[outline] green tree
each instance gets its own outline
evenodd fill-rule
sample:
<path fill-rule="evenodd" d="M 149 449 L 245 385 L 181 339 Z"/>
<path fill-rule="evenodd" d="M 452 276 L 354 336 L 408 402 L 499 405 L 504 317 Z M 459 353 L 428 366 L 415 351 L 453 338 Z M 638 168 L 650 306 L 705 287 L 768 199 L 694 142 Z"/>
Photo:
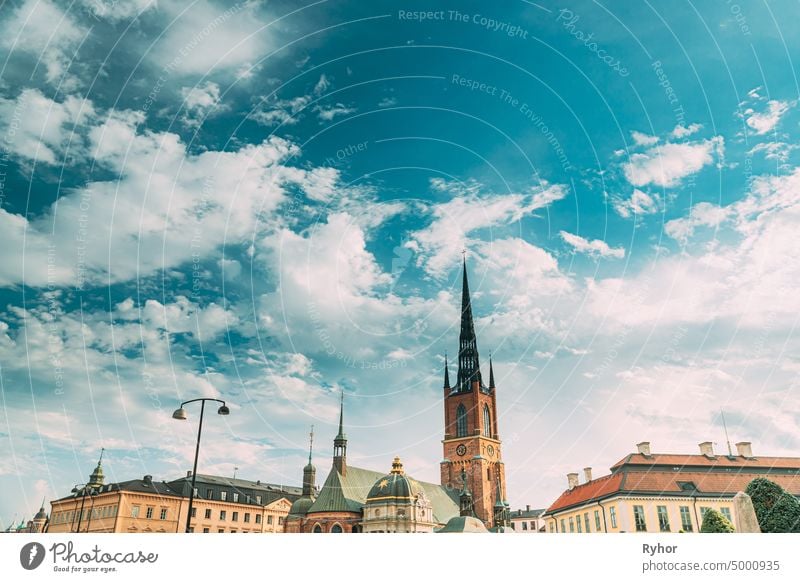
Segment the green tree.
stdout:
<path fill-rule="evenodd" d="M 756 478 L 747 485 L 746 492 L 752 499 L 758 522 L 763 533 L 777 533 L 800 532 L 800 503 L 794 496 L 787 492 L 779 485 L 765 478 Z"/>
<path fill-rule="evenodd" d="M 715 509 L 709 509 L 704 515 L 700 531 L 702 533 L 732 533 L 736 530 L 728 519 Z"/>

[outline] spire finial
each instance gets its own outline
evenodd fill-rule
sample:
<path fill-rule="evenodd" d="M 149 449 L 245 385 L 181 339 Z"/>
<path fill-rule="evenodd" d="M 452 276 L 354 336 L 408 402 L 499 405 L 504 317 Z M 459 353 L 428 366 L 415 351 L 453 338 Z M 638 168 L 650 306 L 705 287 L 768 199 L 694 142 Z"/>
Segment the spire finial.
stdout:
<path fill-rule="evenodd" d="M 472 390 L 472 384 L 477 381 L 482 388 L 482 382 L 471 303 L 465 258 L 464 257 L 462 283 L 461 326 L 459 340 L 457 391 L 462 392 L 468 392 Z"/>
<path fill-rule="evenodd" d="M 98 462 L 98 466 L 100 466 L 101 465 L 104 452 L 104 446 L 101 450 L 100 456 Z"/>
<path fill-rule="evenodd" d="M 344 391 L 343 387 L 340 394 L 340 409 L 339 428 L 338 437 L 344 437 L 343 428 L 343 407 Z"/>
<path fill-rule="evenodd" d="M 444 368 L 445 366 L 444 377 L 444 386 L 445 390 L 450 388 L 449 369 L 449 367 L 447 354 L 445 351 L 445 361 Z"/>
<path fill-rule="evenodd" d="M 490 371 L 489 388 L 493 390 L 495 387 L 495 383 L 493 369 L 492 357 L 490 353 L 489 361 L 490 365 Z"/>
<path fill-rule="evenodd" d="M 314 438 L 314 426 L 312 423 L 309 436 L 309 464 L 312 464 L 313 438 Z"/>

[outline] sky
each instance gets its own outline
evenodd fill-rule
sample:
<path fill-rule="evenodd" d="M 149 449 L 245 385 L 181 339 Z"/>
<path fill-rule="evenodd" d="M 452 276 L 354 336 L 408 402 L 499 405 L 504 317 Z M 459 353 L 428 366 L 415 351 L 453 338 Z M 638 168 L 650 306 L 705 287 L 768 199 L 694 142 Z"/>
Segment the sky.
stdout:
<path fill-rule="evenodd" d="M 466 257 L 482 367 L 493 359 L 510 506 L 547 507 L 567 485 L 566 474 L 590 466 L 599 477 L 643 440 L 656 452 L 696 453 L 698 442 L 752 441 L 755 455 L 800 455 L 800 422 L 798 313 L 800 173 L 797 65 L 800 42 L 796 2 L 502 2 L 229 2 L 160 0 L 5 0 L 0 7 L 0 526 L 32 515 L 41 504 L 85 483 L 101 451 L 107 480 L 178 478 L 191 468 L 200 406 L 189 404 L 185 423 L 170 418 L 181 401 L 201 397 L 225 399 L 231 415 L 206 414 L 198 471 L 296 485 L 301 482 L 311 424 L 320 485 L 330 466 L 341 391 L 344 395 L 349 464 L 388 472 L 396 454 L 414 478 L 437 482 L 442 454 L 444 357 L 457 353 L 462 255 Z"/>

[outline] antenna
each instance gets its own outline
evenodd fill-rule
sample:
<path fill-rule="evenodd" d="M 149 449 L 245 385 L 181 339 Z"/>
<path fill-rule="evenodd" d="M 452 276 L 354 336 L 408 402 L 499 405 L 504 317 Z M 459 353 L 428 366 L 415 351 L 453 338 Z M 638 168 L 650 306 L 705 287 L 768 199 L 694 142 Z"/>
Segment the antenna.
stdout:
<path fill-rule="evenodd" d="M 311 464 L 312 460 L 313 443 L 314 433 L 314 426 L 312 423 L 309 435 L 309 464 Z"/>
<path fill-rule="evenodd" d="M 730 440 L 728 434 L 726 423 L 724 415 L 724 411 L 720 410 L 724 430 L 725 434 L 729 457 L 733 457 L 732 452 L 732 450 Z"/>

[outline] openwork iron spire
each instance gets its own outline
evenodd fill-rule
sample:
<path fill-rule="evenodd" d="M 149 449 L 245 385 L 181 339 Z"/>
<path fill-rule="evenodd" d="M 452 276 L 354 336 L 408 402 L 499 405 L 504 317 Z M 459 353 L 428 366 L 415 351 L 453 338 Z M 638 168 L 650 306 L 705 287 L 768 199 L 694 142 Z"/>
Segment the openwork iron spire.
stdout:
<path fill-rule="evenodd" d="M 447 354 L 445 354 L 445 361 L 444 382 L 444 388 L 449 390 L 450 386 L 449 371 L 449 366 L 447 356 Z"/>
<path fill-rule="evenodd" d="M 472 383 L 477 381 L 483 386 L 481 376 L 479 358 L 471 304 L 465 258 L 463 268 L 462 293 L 461 324 L 459 343 L 457 392 L 469 392 L 472 388 Z"/>

